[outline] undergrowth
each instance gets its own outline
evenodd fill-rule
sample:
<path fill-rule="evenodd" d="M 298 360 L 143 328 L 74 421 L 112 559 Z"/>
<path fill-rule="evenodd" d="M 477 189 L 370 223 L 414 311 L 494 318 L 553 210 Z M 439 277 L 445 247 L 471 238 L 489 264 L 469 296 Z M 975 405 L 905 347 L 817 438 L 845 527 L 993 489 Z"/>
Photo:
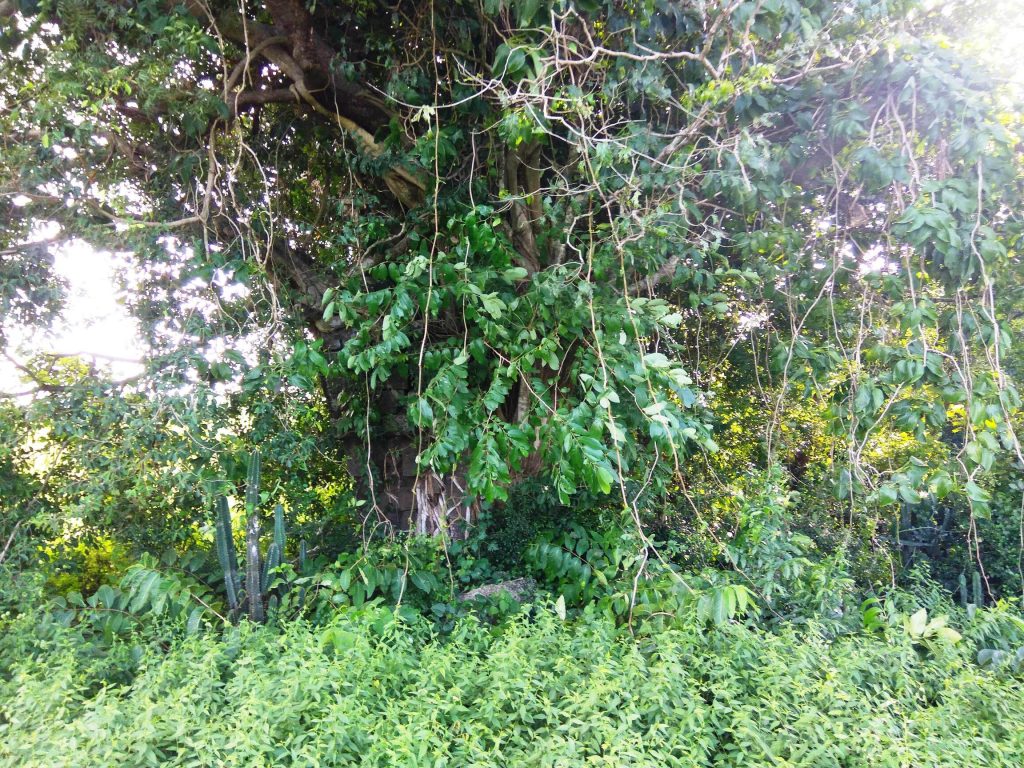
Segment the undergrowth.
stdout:
<path fill-rule="evenodd" d="M 719 768 L 758 766 L 1021 766 L 1024 755 L 1024 620 L 1014 599 L 985 603 L 979 585 L 954 598 L 922 569 L 912 569 L 900 588 L 877 590 L 850 577 L 843 553 L 824 554 L 789 525 L 791 494 L 771 481 L 722 505 L 730 524 L 697 565 L 685 538 L 654 541 L 607 515 L 545 529 L 543 518 L 489 523 L 513 549 L 497 551 L 487 535 L 447 542 L 421 537 L 399 537 L 327 560 L 308 561 L 303 548 L 264 569 L 261 591 L 272 596 L 264 625 L 235 612 L 216 561 L 202 555 L 142 557 L 116 579 L 93 590 L 53 597 L 53 579 L 32 570 L 0 572 L 0 768 L 83 766 L 446 766 L 677 766 Z M 532 585 L 522 606 L 502 592 L 484 600 L 463 600 L 466 589 L 513 575 L 528 576 Z"/>
<path fill-rule="evenodd" d="M 496 626 L 465 616 L 443 637 L 425 617 L 404 618 L 381 604 L 341 610 L 323 625 L 297 620 L 277 629 L 249 624 L 161 643 L 142 635 L 116 641 L 100 653 L 71 629 L 56 629 L 45 641 L 23 648 L 0 681 L 0 766 L 378 766 L 840 766 L 1019 766 L 1024 755 L 1024 687 L 1017 676 L 977 666 L 967 643 L 924 646 L 909 632 L 861 633 L 830 639 L 813 623 L 772 632 L 735 622 L 708 632 L 696 626 L 660 629 L 639 640 L 591 607 L 567 621 L 549 601 Z"/>

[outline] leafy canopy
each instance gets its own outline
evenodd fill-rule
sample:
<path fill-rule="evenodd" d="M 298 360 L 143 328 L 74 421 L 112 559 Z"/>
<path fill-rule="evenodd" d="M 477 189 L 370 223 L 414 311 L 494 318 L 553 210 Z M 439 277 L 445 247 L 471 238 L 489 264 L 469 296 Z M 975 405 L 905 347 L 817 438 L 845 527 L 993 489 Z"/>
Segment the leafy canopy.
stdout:
<path fill-rule="evenodd" d="M 307 3 L 283 0 L 252 5 L 71 0 L 23 4 L 3 23 L 1 117 L 8 148 L 2 158 L 4 303 L 12 322 L 44 322 L 56 289 L 47 261 L 29 241 L 41 221 L 59 234 L 134 253 L 137 265 L 129 301 L 150 344 L 152 395 L 165 398 L 178 387 L 215 387 L 237 432 L 265 413 L 267 425 L 321 424 L 314 441 L 345 456 L 373 510 L 418 508 L 417 528 L 432 529 L 464 499 L 503 500 L 515 479 L 539 473 L 550 479 L 563 504 L 582 487 L 636 505 L 636 488 L 660 492 L 676 486 L 695 456 L 715 452 L 730 398 L 754 397 L 764 458 L 789 460 L 797 450 L 784 418 L 795 402 L 810 398 L 823 409 L 835 495 L 849 505 L 958 498 L 983 517 L 992 501 L 985 473 L 1022 457 L 1013 424 L 1021 401 L 1012 380 L 1011 290 L 1019 273 L 1020 118 L 987 70 L 959 52 L 950 35 L 971 4 L 934 11 L 919 2 L 740 2 L 707 6 L 670 2 Z"/>

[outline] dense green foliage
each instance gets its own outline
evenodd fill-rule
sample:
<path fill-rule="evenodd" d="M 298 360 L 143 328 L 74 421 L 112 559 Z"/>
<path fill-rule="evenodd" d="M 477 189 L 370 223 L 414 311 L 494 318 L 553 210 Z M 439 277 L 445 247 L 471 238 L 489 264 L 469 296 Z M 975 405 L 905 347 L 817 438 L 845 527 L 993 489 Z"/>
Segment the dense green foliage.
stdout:
<path fill-rule="evenodd" d="M 812 624 L 771 633 L 738 624 L 706 634 L 692 627 L 659 630 L 639 641 L 590 609 L 573 622 L 562 621 L 550 604 L 544 604 L 496 630 L 474 619 L 462 619 L 447 637 L 439 637 L 423 619 L 401 620 L 384 606 L 338 612 L 326 624 L 291 623 L 279 633 L 252 626 L 175 641 L 168 648 L 145 634 L 100 650 L 61 629 L 5 660 L 0 693 L 0 766 L 152 765 L 157 766 L 494 766 L 742 766 L 776 764 L 795 766 L 1018 766 L 1024 749 L 1019 723 L 1024 714 L 1022 677 L 977 667 L 969 644 L 923 643 L 899 626 L 830 639 L 830 632 Z M 7 624 L 4 645 L 8 651 L 27 629 Z"/>
<path fill-rule="evenodd" d="M 279 568 L 277 579 L 287 584 L 268 625 L 230 622 L 222 615 L 232 604 L 202 584 L 203 563 L 144 561 L 132 566 L 117 587 L 103 586 L 91 596 L 51 602 L 38 573 L 5 571 L 0 600 L 0 766 L 116 765 L 142 766 L 379 765 L 621 765 L 740 766 L 757 765 L 1016 766 L 1024 754 L 1018 722 L 1024 711 L 1024 618 L 1012 601 L 985 608 L 955 605 L 926 575 L 908 580 L 908 589 L 862 600 L 834 563 L 812 554 L 800 538 L 772 545 L 781 507 L 769 484 L 764 495 L 744 504 L 746 523 L 720 563 L 740 563 L 762 601 L 736 581 L 737 573 L 713 568 L 697 573 L 650 562 L 637 587 L 637 566 L 647 551 L 633 531 L 614 528 L 602 533 L 579 526 L 540 535 L 522 556 L 539 583 L 537 594 L 521 607 L 503 595 L 462 603 L 457 592 L 493 575 L 480 553 L 487 537 L 443 545 L 443 539 L 412 537 L 382 543 L 302 574 Z M 984 600 L 979 582 L 966 598 Z"/>
<path fill-rule="evenodd" d="M 1024 262 L 1024 82 L 1005 60 L 1013 0 L 728 0 L 361 0 L 355 3 L 212 0 L 0 0 L 0 766 L 486 766 L 1021 766 L 1024 761 L 1024 452 L 1020 444 Z M 75 252 L 111 265 L 118 277 L 103 301 L 120 302 L 137 330 L 138 352 L 55 348 L 76 287 L 60 263 Z"/>
<path fill-rule="evenodd" d="M 975 17 L 976 5 L 881 0 L 730 3 L 515 1 L 345 5 L 281 0 L 248 6 L 77 1 L 10 4 L 0 54 L 5 71 L 0 122 L 10 145 L 1 163 L 5 324 L 44 325 L 59 303 L 60 284 L 32 227 L 127 253 L 125 298 L 146 341 L 147 372 L 127 385 L 98 381 L 84 366 L 44 356 L 17 361 L 39 395 L 35 425 L 66 424 L 44 438 L 75 479 L 47 493 L 91 526 L 116 526 L 143 548 L 187 539 L 222 481 L 239 481 L 246 452 L 259 446 L 295 505 L 322 524 L 322 495 L 342 500 L 356 488 L 365 522 L 437 532 L 507 495 L 517 479 L 540 478 L 568 506 L 579 492 L 610 495 L 637 515 L 687 481 L 707 492 L 709 461 L 729 482 L 746 470 L 780 463 L 833 500 L 826 514 L 879 522 L 905 512 L 907 529 L 938 528 L 933 542 L 895 536 L 906 556 L 955 542 L 954 575 L 979 559 L 984 521 L 1020 512 L 996 479 L 1021 463 L 1014 340 L 1021 228 L 1019 97 L 956 36 Z M 1021 590 L 1020 576 L 1001 564 L 987 590 Z M 108 435 L 103 451 L 82 448 L 96 432 Z"/>

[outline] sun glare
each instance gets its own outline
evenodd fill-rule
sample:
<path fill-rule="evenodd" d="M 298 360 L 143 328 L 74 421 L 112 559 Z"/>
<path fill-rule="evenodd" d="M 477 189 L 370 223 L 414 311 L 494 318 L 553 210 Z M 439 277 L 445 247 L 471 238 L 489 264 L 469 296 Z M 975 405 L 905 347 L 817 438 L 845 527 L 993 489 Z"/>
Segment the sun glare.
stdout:
<path fill-rule="evenodd" d="M 23 360 L 37 354 L 53 354 L 82 357 L 116 378 L 123 378 L 140 373 L 143 354 L 136 324 L 124 306 L 118 301 L 119 285 L 117 274 L 121 261 L 114 253 L 96 250 L 83 240 L 73 240 L 53 249 L 55 270 L 68 284 L 67 301 L 61 316 L 50 331 L 18 336 L 12 332 L 10 347 L 12 358 Z M 11 360 L 0 359 L 0 391 L 14 391 L 23 386 L 22 375 Z"/>

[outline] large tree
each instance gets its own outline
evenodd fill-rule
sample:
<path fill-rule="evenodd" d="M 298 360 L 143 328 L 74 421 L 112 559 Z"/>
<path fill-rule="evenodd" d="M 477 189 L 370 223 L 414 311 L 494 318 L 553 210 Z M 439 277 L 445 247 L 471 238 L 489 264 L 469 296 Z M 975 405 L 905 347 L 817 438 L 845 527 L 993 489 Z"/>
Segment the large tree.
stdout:
<path fill-rule="evenodd" d="M 683 481 L 689 456 L 714 449 L 715 405 L 726 391 L 748 391 L 765 419 L 766 455 L 799 465 L 802 446 L 779 431 L 785 395 L 818 396 L 828 407 L 838 496 L 888 501 L 956 490 L 983 508 L 988 496 L 976 480 L 998 452 L 1020 453 L 1012 425 L 1019 400 L 1001 365 L 1009 341 L 996 288 L 1015 274 L 1020 223 L 1019 127 L 988 75 L 948 45 L 949 14 L 930 14 L 913 0 L 668 2 L 505 0 L 430 2 L 62 2 L 4 3 L 0 116 L 5 142 L 0 174 L 4 303 L 34 321 L 52 293 L 45 253 L 29 243 L 39 223 L 138 258 L 133 310 L 143 319 L 159 376 L 218 383 L 243 405 L 284 391 L 321 397 L 326 440 L 346 456 L 374 516 L 430 533 L 469 516 L 473 499 L 501 499 L 515 478 L 542 473 L 566 501 L 579 487 L 616 495 L 635 509 L 637 494 Z M 948 446 L 915 463 L 870 460 L 878 434 L 904 434 Z"/>

